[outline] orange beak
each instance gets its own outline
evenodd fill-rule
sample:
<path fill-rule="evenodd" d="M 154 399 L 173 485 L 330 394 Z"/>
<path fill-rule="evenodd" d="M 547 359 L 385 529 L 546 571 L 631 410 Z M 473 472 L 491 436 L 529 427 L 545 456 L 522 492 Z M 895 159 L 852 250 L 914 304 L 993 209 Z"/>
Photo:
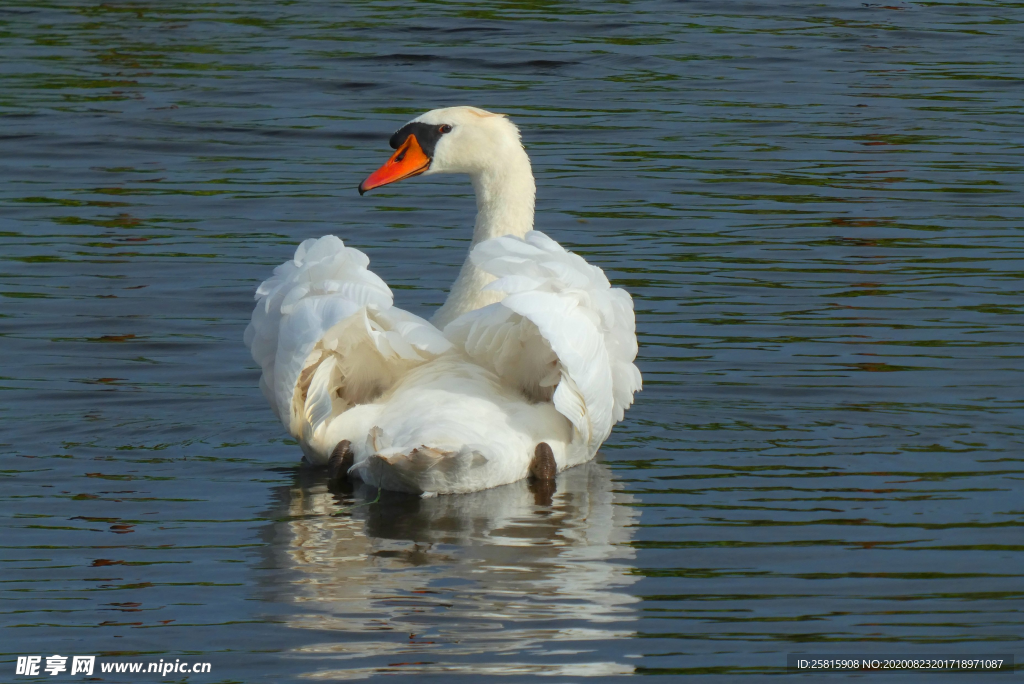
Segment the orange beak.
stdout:
<path fill-rule="evenodd" d="M 424 173 L 429 168 L 431 161 L 423 151 L 415 135 L 410 134 L 386 163 L 362 182 L 358 189 L 361 195 L 369 190 Z"/>

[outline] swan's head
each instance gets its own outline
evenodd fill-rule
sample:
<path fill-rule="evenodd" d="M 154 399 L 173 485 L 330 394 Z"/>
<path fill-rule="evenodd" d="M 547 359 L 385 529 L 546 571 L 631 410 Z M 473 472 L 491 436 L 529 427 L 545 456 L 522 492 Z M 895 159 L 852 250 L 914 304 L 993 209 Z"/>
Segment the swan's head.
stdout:
<path fill-rule="evenodd" d="M 392 135 L 389 145 L 396 151 L 386 163 L 359 185 L 360 194 L 377 187 L 422 174 L 445 173 L 466 173 L 473 175 L 498 167 L 512 158 L 525 157 L 518 129 L 505 116 L 469 106 L 461 106 L 432 110 L 412 120 Z"/>

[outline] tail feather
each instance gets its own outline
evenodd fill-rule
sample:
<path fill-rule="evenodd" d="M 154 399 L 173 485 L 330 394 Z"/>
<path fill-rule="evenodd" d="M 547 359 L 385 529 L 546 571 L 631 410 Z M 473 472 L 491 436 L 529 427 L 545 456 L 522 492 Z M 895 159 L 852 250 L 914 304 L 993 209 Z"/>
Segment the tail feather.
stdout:
<path fill-rule="evenodd" d="M 388 447 L 377 449 L 362 461 L 353 467 L 353 471 L 365 482 L 385 489 L 421 493 L 452 490 L 466 483 L 472 471 L 486 464 L 489 460 L 477 450 L 467 446 L 456 450 L 449 450 L 423 445 L 411 449 Z M 384 441 L 381 431 L 375 427 L 367 444 Z"/>

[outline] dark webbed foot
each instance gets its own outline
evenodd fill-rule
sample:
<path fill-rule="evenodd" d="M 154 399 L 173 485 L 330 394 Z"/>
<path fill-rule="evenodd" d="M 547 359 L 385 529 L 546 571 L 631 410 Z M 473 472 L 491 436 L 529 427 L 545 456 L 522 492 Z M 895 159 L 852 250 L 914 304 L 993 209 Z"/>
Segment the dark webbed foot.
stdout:
<path fill-rule="evenodd" d="M 531 462 L 529 471 L 531 479 L 538 480 L 554 480 L 557 473 L 557 466 L 550 446 L 546 442 L 541 442 L 536 447 L 534 456 Z"/>
<path fill-rule="evenodd" d="M 551 448 L 547 443 L 542 442 L 537 445 L 529 470 L 530 489 L 534 495 L 536 505 L 551 506 L 552 498 L 556 490 L 555 479 L 557 468 Z"/>
<path fill-rule="evenodd" d="M 347 481 L 347 474 L 354 461 L 354 456 L 349 439 L 339 442 L 332 452 L 327 464 L 328 474 L 328 485 L 337 485 L 343 482 Z"/>

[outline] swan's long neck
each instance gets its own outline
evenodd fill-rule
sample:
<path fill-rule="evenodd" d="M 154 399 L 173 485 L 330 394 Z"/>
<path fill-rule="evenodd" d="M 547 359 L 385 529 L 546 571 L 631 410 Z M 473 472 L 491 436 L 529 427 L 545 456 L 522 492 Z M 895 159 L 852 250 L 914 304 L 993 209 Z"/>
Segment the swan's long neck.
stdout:
<path fill-rule="evenodd" d="M 482 241 L 507 235 L 521 237 L 533 229 L 536 188 L 528 156 L 516 140 L 515 147 L 496 159 L 494 165 L 471 175 L 477 202 L 477 215 L 470 250 Z M 458 277 L 452 286 L 448 298 L 431 320 L 440 329 L 462 314 L 501 300 L 505 295 L 481 289 L 496 279 L 473 265 L 467 255 Z"/>

